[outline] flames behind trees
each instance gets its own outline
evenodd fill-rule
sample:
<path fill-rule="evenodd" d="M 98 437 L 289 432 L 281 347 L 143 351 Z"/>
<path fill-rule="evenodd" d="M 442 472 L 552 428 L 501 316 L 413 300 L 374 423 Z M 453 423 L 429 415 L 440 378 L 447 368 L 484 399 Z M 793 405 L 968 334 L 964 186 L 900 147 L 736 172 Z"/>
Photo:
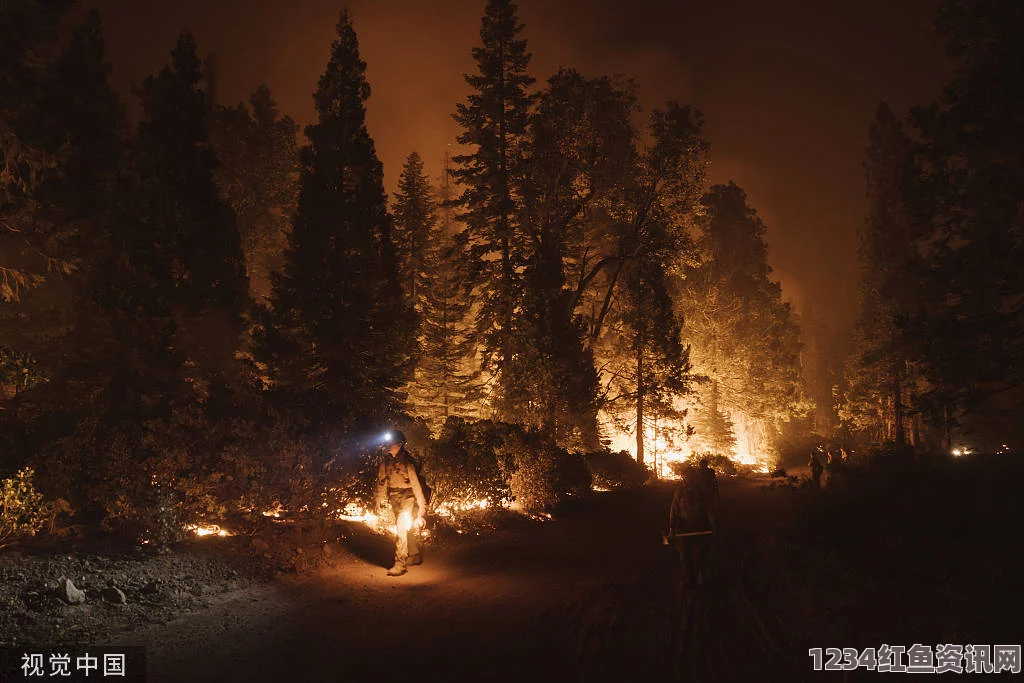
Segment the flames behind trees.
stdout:
<path fill-rule="evenodd" d="M 81 228 L 75 245 L 83 265 L 62 288 L 45 289 L 61 313 L 47 319 L 48 303 L 26 302 L 26 311 L 50 327 L 18 354 L 41 378 L 19 384 L 6 419 L 15 460 L 46 460 L 39 483 L 52 496 L 68 495 L 77 512 L 165 540 L 184 530 L 235 529 L 231 519 L 282 506 L 292 514 L 318 514 L 365 502 L 366 432 L 413 417 L 425 420 L 437 446 L 422 452 L 438 490 L 438 511 L 492 509 L 510 501 L 539 514 L 591 485 L 588 457 L 625 434 L 640 465 L 664 463 L 698 447 L 728 452 L 732 422 L 739 457 L 761 458 L 800 394 L 791 382 L 795 325 L 766 267 L 762 227 L 738 187 L 705 188 L 709 151 L 698 109 L 669 101 L 638 127 L 636 83 L 562 69 L 537 88 L 513 2 L 489 0 L 467 100 L 456 108 L 464 148 L 435 195 L 416 156 L 410 156 L 391 213 L 364 109 L 370 90 L 351 15 L 343 13 L 327 67 L 315 93 L 319 121 L 305 130 L 308 144 L 293 158 L 295 127 L 261 87 L 245 106 L 220 107 L 210 99 L 216 76 L 203 69 L 192 34 L 183 32 L 167 66 L 141 85 L 142 122 L 132 131 L 109 87 L 98 18 L 91 17 L 61 59 L 39 66 L 53 30 L 26 31 L 27 41 L 4 44 L 1 66 L 25 95 L 18 106 L 0 92 L 0 143 L 5 161 L 39 150 L 17 168 L 39 181 L 38 189 L 5 171 L 1 187 L 5 226 L 34 205 L 34 217 Z M 636 471 L 598 458 L 603 488 L 638 479 Z M 41 3 L 25 2 L 25 12 L 1 20 L 53 20 Z"/>

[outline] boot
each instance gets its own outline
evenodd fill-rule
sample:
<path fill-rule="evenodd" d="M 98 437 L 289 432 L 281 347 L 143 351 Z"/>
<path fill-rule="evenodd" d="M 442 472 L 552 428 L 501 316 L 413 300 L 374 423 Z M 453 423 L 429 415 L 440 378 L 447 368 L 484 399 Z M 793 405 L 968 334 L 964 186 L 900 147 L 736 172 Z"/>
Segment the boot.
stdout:
<path fill-rule="evenodd" d="M 407 564 L 415 566 L 417 565 L 421 565 L 423 561 L 421 554 L 418 553 L 414 555 L 410 555 L 408 559 Z"/>
<path fill-rule="evenodd" d="M 404 575 L 407 571 L 405 564 L 396 562 L 395 565 L 388 569 L 386 573 L 387 576 L 399 576 Z"/>

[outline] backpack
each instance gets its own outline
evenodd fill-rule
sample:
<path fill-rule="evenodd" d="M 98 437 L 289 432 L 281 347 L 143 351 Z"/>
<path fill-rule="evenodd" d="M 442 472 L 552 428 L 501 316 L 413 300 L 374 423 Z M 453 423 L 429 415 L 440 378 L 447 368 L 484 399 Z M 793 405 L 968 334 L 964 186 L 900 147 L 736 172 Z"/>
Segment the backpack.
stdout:
<path fill-rule="evenodd" d="M 422 472 L 422 464 L 420 458 L 410 455 L 410 457 L 414 464 L 414 469 L 421 486 L 426 504 L 426 505 L 429 510 L 433 491 L 427 482 Z"/>
<path fill-rule="evenodd" d="M 703 530 L 710 526 L 708 502 L 702 492 L 696 486 L 684 484 L 678 488 L 672 502 L 670 517 L 671 524 L 670 533 L 677 533 Z"/>

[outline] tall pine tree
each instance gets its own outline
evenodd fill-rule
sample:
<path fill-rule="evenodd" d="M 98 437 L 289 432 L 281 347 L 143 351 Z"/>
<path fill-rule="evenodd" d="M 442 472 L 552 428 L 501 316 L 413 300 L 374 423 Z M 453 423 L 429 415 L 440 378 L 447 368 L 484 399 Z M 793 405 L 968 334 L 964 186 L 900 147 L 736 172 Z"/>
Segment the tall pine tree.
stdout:
<path fill-rule="evenodd" d="M 402 408 L 395 392 L 408 377 L 414 342 L 413 316 L 402 293 L 383 184 L 383 172 L 365 123 L 365 103 L 370 94 L 350 13 L 342 12 L 330 59 L 314 96 L 319 121 L 305 129 L 310 144 L 303 148 L 299 199 L 283 273 L 274 280 L 272 325 L 265 330 L 263 352 L 283 392 L 302 403 L 315 421 L 330 420 L 341 428 L 368 428 Z"/>
<path fill-rule="evenodd" d="M 406 389 L 410 411 L 438 429 L 449 416 L 472 414 L 472 407 L 480 398 L 472 369 L 471 357 L 475 348 L 468 320 L 471 302 L 468 273 L 463 248 L 455 234 L 450 180 L 447 156 L 438 197 L 424 174 L 421 158 L 414 153 L 409 156 L 399 182 L 399 191 L 395 198 L 395 239 L 407 292 L 418 317 L 419 355 L 413 377 Z"/>
<path fill-rule="evenodd" d="M 730 415 L 721 409 L 719 383 L 713 379 L 710 383 L 710 390 L 706 392 L 705 400 L 694 416 L 694 436 L 697 442 L 703 445 L 704 449 L 713 455 L 731 457 L 734 453 L 736 442 L 733 423 Z"/>
<path fill-rule="evenodd" d="M 153 171 L 174 203 L 175 251 L 179 293 L 183 307 L 190 311 L 202 311 L 216 308 L 240 312 L 246 303 L 244 265 L 235 217 L 230 207 L 220 199 L 213 175 L 217 160 L 209 144 L 206 94 L 198 87 L 203 77 L 194 37 L 186 31 L 179 36 L 170 65 L 145 80 L 139 91 L 145 116 L 140 126 L 140 141 L 153 162 Z"/>
<path fill-rule="evenodd" d="M 432 246 L 436 244 L 437 230 L 436 200 L 428 179 L 425 174 L 422 160 L 417 152 L 412 152 L 408 156 L 400 174 L 398 190 L 394 200 L 394 240 L 404 290 L 413 308 L 422 316 L 424 305 L 422 299 L 426 289 L 424 283 L 432 277 L 430 258 Z"/>
<path fill-rule="evenodd" d="M 746 193 L 733 183 L 714 186 L 703 198 L 704 212 L 700 222 L 700 261 L 686 270 L 680 292 L 679 307 L 687 322 L 687 335 L 692 345 L 695 371 L 715 383 L 720 398 L 716 401 L 749 434 L 757 436 L 744 442 L 744 450 L 754 450 L 749 455 L 769 460 L 784 423 L 809 409 L 804 395 L 800 359 L 799 327 L 788 303 L 783 301 L 780 284 L 771 279 L 771 269 L 767 262 L 766 226 L 748 202 Z"/>
<path fill-rule="evenodd" d="M 466 227 L 467 253 L 473 263 L 474 282 L 480 304 L 477 314 L 477 330 L 480 340 L 485 368 L 496 378 L 494 405 L 499 416 L 508 417 L 515 409 L 506 396 L 506 387 L 515 380 L 509 376 L 513 327 L 522 294 L 522 269 L 525 247 L 522 227 L 517 218 L 522 201 L 520 188 L 523 170 L 523 150 L 532 98 L 527 91 L 535 81 L 527 72 L 531 57 L 525 40 L 520 38 L 523 27 L 518 21 L 516 5 L 510 0 L 488 0 L 480 33 L 482 44 L 472 51 L 479 73 L 464 76 L 474 91 L 466 102 L 458 104 L 455 119 L 463 129 L 456 140 L 472 149 L 472 153 L 455 157 L 454 177 L 464 190 L 458 201 Z"/>
<path fill-rule="evenodd" d="M 527 245 L 523 275 L 523 298 L 521 310 L 514 323 L 514 354 L 505 389 L 511 404 L 517 407 L 515 419 L 552 433 L 560 444 L 570 448 L 594 450 L 600 445 L 597 422 L 599 382 L 591 349 L 587 346 L 583 320 L 577 309 L 588 279 L 584 271 L 595 267 L 589 257 L 600 252 L 590 240 L 589 214 L 592 207 L 608 198 L 632 160 L 633 131 L 629 119 L 635 105 L 631 89 L 609 78 L 587 79 L 573 70 L 562 70 L 548 80 L 548 86 L 540 95 L 528 131 L 522 207 L 519 214 Z"/>
<path fill-rule="evenodd" d="M 16 124 L 23 143 L 28 142 L 40 155 L 56 163 L 48 174 L 29 173 L 36 178 L 19 190 L 20 202 L 0 201 L 0 222 L 12 227 L 18 221 L 23 248 L 50 263 L 44 269 L 48 282 L 21 305 L 0 311 L 0 346 L 18 349 L 11 357 L 32 361 L 19 375 L 18 388 L 25 388 L 43 376 L 51 379 L 50 393 L 69 389 L 69 373 L 80 375 L 82 368 L 75 368 L 82 356 L 102 344 L 102 335 L 82 331 L 94 313 L 87 283 L 96 271 L 97 260 L 106 243 L 102 234 L 108 222 L 112 181 L 118 167 L 124 131 L 124 119 L 117 96 L 108 84 L 109 66 L 105 61 L 102 31 L 98 15 L 91 11 L 74 30 L 66 47 L 53 62 L 35 59 L 32 67 L 18 78 L 18 68 L 10 65 L 1 77 L 11 88 L 25 87 L 19 100 L 26 116 Z M 31 167 L 18 162 L 13 167 L 17 176 Z M 90 368 L 88 374 L 94 377 L 110 368 Z M 2 215 L 9 210 L 22 215 L 22 220 Z M 35 45 L 31 50 L 40 54 L 50 52 Z M 54 403 L 74 404 L 63 398 Z M 50 277 L 56 272 L 70 277 Z M 22 203 L 23 213 L 16 209 Z"/>
<path fill-rule="evenodd" d="M 106 61 L 102 25 L 98 14 L 90 11 L 73 33 L 69 44 L 50 70 L 44 102 L 49 114 L 44 120 L 49 145 L 68 149 L 63 176 L 48 189 L 68 207 L 69 222 L 75 227 L 79 271 L 76 275 L 75 292 L 69 303 L 75 310 L 71 336 L 61 350 L 64 378 L 70 387 L 80 382 L 93 386 L 103 383 L 137 344 L 133 338 L 111 338 L 109 310 L 97 306 L 96 295 L 104 280 L 113 276 L 117 249 L 112 239 L 114 221 L 128 200 L 121 192 L 120 180 L 131 163 L 127 149 L 127 124 L 120 100 L 109 83 L 110 66 Z"/>
<path fill-rule="evenodd" d="M 965 416 L 984 417 L 989 439 L 1023 435 L 1021 415 L 1024 396 L 1024 272 L 1020 265 L 1024 258 L 1024 99 L 1019 83 L 1024 76 L 1024 7 L 1019 3 L 981 2 L 946 0 L 940 4 L 938 28 L 949 37 L 948 53 L 955 63 L 954 77 L 936 103 L 913 111 L 915 168 L 903 194 L 914 214 L 924 256 L 918 273 L 922 284 L 919 313 L 911 322 L 911 332 L 921 348 L 921 372 L 930 385 L 920 398 L 931 423 L 941 428 L 948 448 L 956 424 Z"/>
<path fill-rule="evenodd" d="M 900 121 L 884 102 L 879 107 L 870 131 L 865 167 L 870 211 L 860 233 L 860 312 L 855 331 L 857 350 L 849 374 L 849 384 L 843 414 L 852 428 L 869 432 L 874 442 L 893 441 L 903 444 L 912 433 L 907 417 L 915 408 L 910 373 L 913 344 L 907 333 L 908 322 L 916 312 L 919 295 L 917 291 L 918 247 L 910 214 L 903 197 L 903 189 L 911 161 L 911 147 Z"/>
<path fill-rule="evenodd" d="M 266 302 L 270 296 L 270 276 L 281 269 L 287 244 L 287 232 L 297 199 L 299 168 L 297 134 L 298 128 L 291 118 L 280 114 L 268 88 L 262 84 L 253 93 L 247 102 L 231 107 L 214 107 L 211 119 L 211 141 L 220 162 L 215 172 L 215 179 L 223 197 L 236 214 L 249 283 L 249 293 L 256 302 Z"/>
<path fill-rule="evenodd" d="M 41 187 L 61 174 L 64 160 L 60 150 L 48 149 L 42 136 L 46 113 L 40 109 L 47 81 L 44 54 L 53 48 L 61 18 L 71 3 L 67 0 L 44 2 L 37 0 L 10 0 L 0 10 L 0 303 L 18 300 L 23 291 L 42 284 L 50 272 L 68 273 L 74 262 L 57 248 L 66 242 L 69 232 L 59 216 L 61 210 L 39 192 Z"/>
<path fill-rule="evenodd" d="M 690 375 L 689 350 L 682 341 L 682 320 L 676 313 L 671 291 L 672 271 L 688 259 L 693 249 L 686 232 L 693 218 L 705 174 L 707 145 L 701 133 L 703 122 L 699 111 L 673 103 L 651 115 L 650 144 L 635 155 L 633 172 L 624 180 L 609 211 L 613 222 L 612 249 L 606 260 L 600 303 L 590 322 L 591 335 L 600 350 L 598 361 L 606 372 L 606 409 L 616 422 L 635 433 L 637 462 L 645 462 L 645 431 L 657 418 L 671 418 L 678 423 L 684 416 L 678 400 L 689 391 Z"/>
<path fill-rule="evenodd" d="M 195 40 L 189 32 L 183 30 L 171 55 L 173 60 L 157 74 L 146 79 L 138 90 L 144 115 L 138 131 L 147 177 L 158 183 L 170 237 L 174 311 L 177 323 L 176 346 L 194 369 L 194 385 L 202 394 L 211 381 L 236 380 L 238 369 L 235 359 L 243 332 L 242 315 L 249 307 L 243 255 L 234 211 L 221 198 L 213 175 L 218 162 L 209 141 L 208 106 L 205 92 L 199 87 L 203 77 Z"/>

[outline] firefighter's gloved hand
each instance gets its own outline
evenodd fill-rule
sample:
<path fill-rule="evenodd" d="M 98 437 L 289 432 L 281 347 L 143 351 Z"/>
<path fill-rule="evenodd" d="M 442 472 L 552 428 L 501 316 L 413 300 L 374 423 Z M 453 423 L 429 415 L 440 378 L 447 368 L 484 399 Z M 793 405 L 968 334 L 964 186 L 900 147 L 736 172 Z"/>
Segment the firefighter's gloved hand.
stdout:
<path fill-rule="evenodd" d="M 422 513 L 417 516 L 415 523 L 416 528 L 423 528 L 425 525 L 425 517 Z"/>

